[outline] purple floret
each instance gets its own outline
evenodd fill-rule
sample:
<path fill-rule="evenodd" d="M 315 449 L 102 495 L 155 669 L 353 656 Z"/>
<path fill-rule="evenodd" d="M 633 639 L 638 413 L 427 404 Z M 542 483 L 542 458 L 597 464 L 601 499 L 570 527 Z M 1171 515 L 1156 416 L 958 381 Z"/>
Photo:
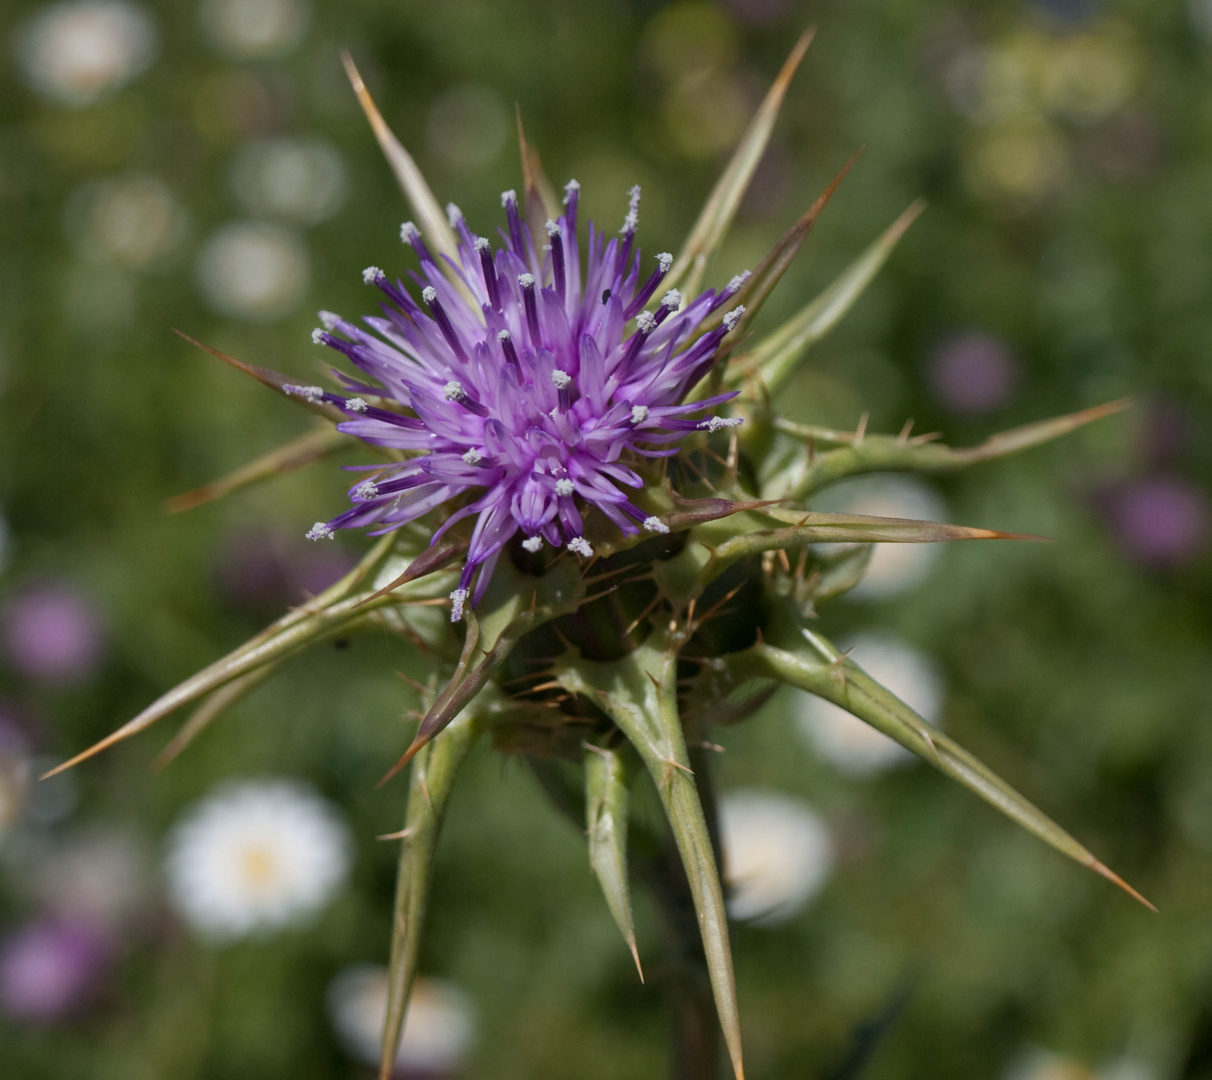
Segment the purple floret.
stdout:
<path fill-rule="evenodd" d="M 419 304 L 403 283 L 370 266 L 363 277 L 383 291 L 382 316 L 365 316 L 367 331 L 325 311 L 313 339 L 345 354 L 372 382 L 346 380 L 351 396 L 322 395 L 352 416 L 339 429 L 372 444 L 409 452 L 408 460 L 384 468 L 350 488 L 351 508 L 308 532 L 313 540 L 332 536 L 337 529 L 372 526 L 374 535 L 394 530 L 445 504 L 461 503 L 435 533 L 435 541 L 464 517 L 477 516 L 459 586 L 453 595 L 452 619 L 460 618 L 478 571 L 472 602 L 480 600 L 502 549 L 520 530 L 526 550 L 538 551 L 544 541 L 588 558 L 594 552 L 584 537 L 582 511 L 595 506 L 626 534 L 668 531 L 659 520 L 636 507 L 621 487 L 640 488 L 644 482 L 629 464 L 637 457 L 671 456 L 687 432 L 734 423 L 717 417 L 692 417 L 735 396 L 733 392 L 685 405 L 683 400 L 707 372 L 736 317 L 694 339 L 699 323 L 740 289 L 740 277 L 722 291 L 708 290 L 683 307 L 680 292 L 668 289 L 652 311 L 643 309 L 657 294 L 673 260 L 664 253 L 641 281 L 641 255 L 634 245 L 640 189 L 635 188 L 621 235 L 610 239 L 588 224 L 588 263 L 583 272 L 575 230 L 579 184 L 568 184 L 562 216 L 546 224 L 547 246 L 538 249 L 510 191 L 501 196 L 508 224 L 495 251 L 489 239 L 472 234 L 457 207 L 448 208 L 458 239 L 458 263 L 446 260 L 466 295 L 440 269 L 416 227 L 406 222 L 400 234 L 420 258 L 420 273 L 409 274 L 421 294 Z M 407 412 L 373 406 L 365 398 L 387 399 Z M 312 398 L 320 387 L 287 388 Z"/>

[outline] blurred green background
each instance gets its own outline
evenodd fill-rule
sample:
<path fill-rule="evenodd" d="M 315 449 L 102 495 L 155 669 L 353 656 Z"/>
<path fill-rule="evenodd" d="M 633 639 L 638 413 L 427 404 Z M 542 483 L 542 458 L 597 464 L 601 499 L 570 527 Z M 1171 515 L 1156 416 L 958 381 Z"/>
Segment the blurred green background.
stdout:
<path fill-rule="evenodd" d="M 682 3 L 531 0 L 204 0 L 52 5 L 11 0 L 0 13 L 0 928 L 0 1072 L 10 1078 L 366 1077 L 329 1020 L 329 986 L 341 970 L 386 956 L 396 847 L 373 838 L 401 827 L 403 787 L 374 785 L 405 744 L 413 696 L 393 671 L 423 672 L 423 661 L 386 636 L 318 650 L 261 689 L 162 773 L 152 767 L 173 720 L 50 785 L 28 776 L 104 735 L 168 687 L 237 644 L 365 550 L 355 536 L 318 550 L 301 535 L 342 505 L 345 474 L 320 466 L 183 515 L 166 515 L 165 501 L 306 430 L 306 417 L 172 335 L 174 327 L 244 359 L 313 379 L 323 366 L 308 338 L 317 310 L 368 311 L 361 267 L 404 268 L 397 225 L 408 213 L 341 72 L 338 49 L 351 49 L 384 113 L 443 199 L 454 199 L 481 233 L 497 223 L 500 190 L 520 186 L 512 108 L 517 102 L 552 178 L 583 183 L 583 215 L 617 228 L 631 183 L 644 185 L 640 237 L 646 251 L 676 250 L 732 144 L 802 28 L 819 28 L 712 283 L 752 265 L 860 145 L 866 148 L 762 318 L 767 328 L 803 303 L 920 194 L 930 206 L 843 326 L 814 353 L 782 404 L 797 419 L 896 432 L 907 418 L 962 445 L 1018 423 L 1131 395 L 1136 408 L 1044 450 L 931 486 L 954 522 L 1052 535 L 1057 544 L 952 547 L 910 582 L 821 612 L 831 636 L 890 631 L 934 660 L 946 689 L 940 718 L 951 731 L 1160 906 L 1153 917 L 922 766 L 858 778 L 839 771 L 802 739 L 789 696 L 721 737 L 720 788 L 767 787 L 807 800 L 829 825 L 837 858 L 826 887 L 789 922 L 738 928 L 735 952 L 751 1077 L 840 1077 L 856 1040 L 874 1045 L 860 1075 L 1135 1080 L 1212 1077 L 1212 680 L 1209 480 L 1212 476 L 1212 0 L 726 0 Z M 655 912 L 639 897 L 640 948 L 654 975 L 641 987 L 588 871 L 582 837 L 548 807 L 529 772 L 480 746 L 460 784 L 442 846 L 422 969 L 467 993 L 478 1029 L 455 1073 L 504 1079 L 660 1076 L 666 1068 Z M 166 902 L 161 869 L 167 834 L 187 806 L 227 777 L 301 777 L 338 806 L 356 839 L 350 880 L 308 926 L 219 947 L 199 939 Z M 51 989 L 33 1009 L 21 978 Z M 54 947 L 70 924 L 91 943 Z"/>

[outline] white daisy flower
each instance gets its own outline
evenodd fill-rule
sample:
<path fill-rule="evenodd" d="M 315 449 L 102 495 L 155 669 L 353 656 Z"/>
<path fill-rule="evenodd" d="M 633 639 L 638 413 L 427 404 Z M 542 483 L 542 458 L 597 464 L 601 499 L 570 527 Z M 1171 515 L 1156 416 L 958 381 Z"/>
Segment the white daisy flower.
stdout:
<path fill-rule="evenodd" d="M 153 62 L 158 48 L 156 28 L 145 10 L 124 0 L 67 0 L 40 7 L 18 32 L 16 42 L 17 59 L 31 87 L 50 100 L 73 106 L 87 105 L 135 78 Z"/>
<path fill-rule="evenodd" d="M 1122 1057 L 1111 1061 L 1096 1069 L 1079 1060 L 1039 1047 L 1025 1047 L 1014 1056 L 1003 1074 L 1004 1080 L 1156 1080 L 1162 1074 L 1152 1063 L 1133 1057 Z"/>
<path fill-rule="evenodd" d="M 475 1010 L 470 998 L 458 987 L 438 979 L 418 977 L 414 985 L 396 1060 L 397 1070 L 407 1075 L 445 1076 L 459 1072 L 475 1040 L 476 1032 Z M 387 1006 L 388 974 L 386 967 L 369 963 L 345 969 L 332 981 L 328 993 L 328 1007 L 333 1026 L 342 1044 L 351 1057 L 371 1065 L 378 1065 Z"/>
<path fill-rule="evenodd" d="M 726 794 L 720 799 L 719 814 L 728 910 L 730 917 L 770 925 L 787 921 L 818 893 L 828 879 L 835 863 L 830 832 L 821 817 L 803 800 L 778 793 L 753 789 L 741 789 Z"/>
<path fill-rule="evenodd" d="M 808 693 L 797 693 L 794 706 L 798 729 L 814 750 L 844 773 L 861 777 L 913 762 L 914 756 L 900 745 L 838 706 Z M 908 704 L 932 725 L 939 726 L 945 691 L 942 677 L 933 659 L 898 638 L 880 635 L 860 635 L 849 642 L 851 660 Z"/>
<path fill-rule="evenodd" d="M 215 939 L 228 940 L 306 922 L 326 903 L 348 875 L 351 858 L 351 835 L 335 808 L 306 785 L 289 779 L 226 783 L 191 808 L 172 834 L 166 866 L 172 898 L 184 917 L 200 932 Z"/>

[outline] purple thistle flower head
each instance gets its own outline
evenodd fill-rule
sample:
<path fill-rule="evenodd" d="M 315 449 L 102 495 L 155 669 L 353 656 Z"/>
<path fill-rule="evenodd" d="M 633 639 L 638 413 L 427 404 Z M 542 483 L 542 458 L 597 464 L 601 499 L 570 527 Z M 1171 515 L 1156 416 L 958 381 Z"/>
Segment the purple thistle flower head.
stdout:
<path fill-rule="evenodd" d="M 405 285 L 371 266 L 363 277 L 383 292 L 382 315 L 365 317 L 366 330 L 327 312 L 312 339 L 344 353 L 373 383 L 342 377 L 352 396 L 328 394 L 318 387 L 290 387 L 291 393 L 335 404 L 351 416 L 339 429 L 364 441 L 409 455 L 350 488 L 351 508 L 307 533 L 313 540 L 331 537 L 337 529 L 372 526 L 375 535 L 398 528 L 443 505 L 459 504 L 433 536 L 435 541 L 459 521 L 475 515 L 467 558 L 453 601 L 452 619 L 458 620 L 468 599 L 479 602 L 503 547 L 520 531 L 524 549 L 536 553 L 545 542 L 591 558 L 581 514 L 593 506 L 628 534 L 669 531 L 660 520 L 636 506 L 624 489 L 644 486 L 633 466 L 641 459 L 677 454 L 676 442 L 695 429 L 714 431 L 741 421 L 697 415 L 732 398 L 735 391 L 688 404 L 685 399 L 711 367 L 722 339 L 735 325 L 743 308 L 727 313 L 719 326 L 694 337 L 703 320 L 740 290 L 744 277 L 684 304 L 679 290 L 669 288 L 649 311 L 673 259 L 663 252 L 647 274 L 635 241 L 640 191 L 634 187 L 621 235 L 608 238 L 590 222 L 584 267 L 575 234 L 579 184 L 569 182 L 560 218 L 546 222 L 546 244 L 539 246 L 521 216 L 513 190 L 501 196 L 506 218 L 499 247 L 472 233 L 456 206 L 447 208 L 460 256 L 440 269 L 415 224 L 404 223 L 400 235 L 420 259 L 420 271 L 409 275 L 421 294 L 419 304 Z"/>

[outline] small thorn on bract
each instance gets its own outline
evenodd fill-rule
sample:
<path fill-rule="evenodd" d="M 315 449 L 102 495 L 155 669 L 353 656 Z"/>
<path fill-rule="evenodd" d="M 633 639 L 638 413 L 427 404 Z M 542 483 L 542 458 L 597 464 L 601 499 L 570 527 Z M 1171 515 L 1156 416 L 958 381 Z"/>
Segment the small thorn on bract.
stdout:
<path fill-rule="evenodd" d="M 645 981 L 637 946 L 633 936 L 627 942 L 630 951 L 640 980 L 643 985 Z"/>

